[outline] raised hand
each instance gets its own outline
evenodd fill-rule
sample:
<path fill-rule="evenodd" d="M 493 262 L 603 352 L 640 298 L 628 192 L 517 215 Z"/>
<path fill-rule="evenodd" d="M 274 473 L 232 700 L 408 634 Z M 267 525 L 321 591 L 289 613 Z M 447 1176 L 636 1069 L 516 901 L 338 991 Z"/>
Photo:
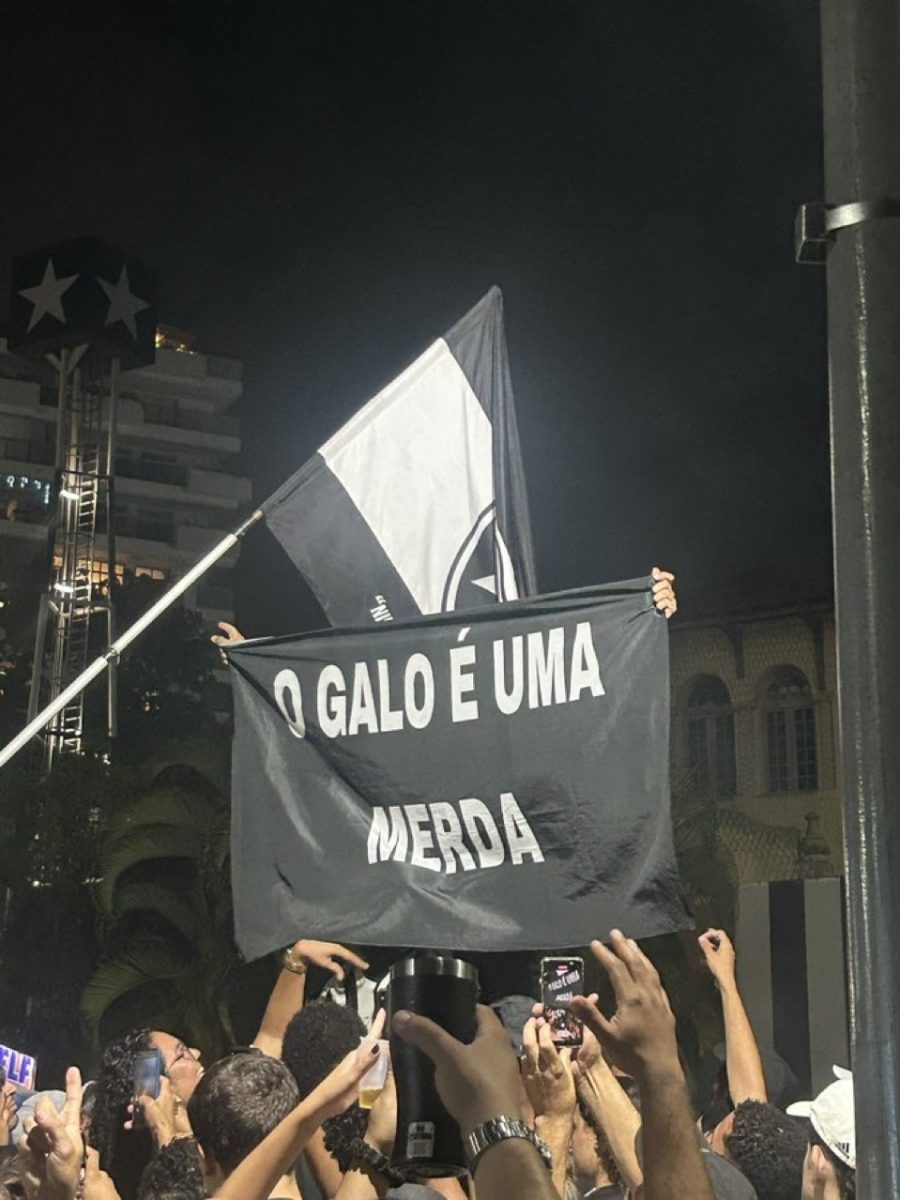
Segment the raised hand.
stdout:
<path fill-rule="evenodd" d="M 309 1094 L 307 1105 L 319 1115 L 319 1122 L 344 1112 L 358 1097 L 360 1080 L 375 1061 L 380 1049 L 377 1043 L 367 1038 L 356 1050 L 351 1051 L 325 1079 Z"/>
<path fill-rule="evenodd" d="M 84 1151 L 81 1123 L 82 1080 L 78 1068 L 70 1067 L 66 1076 L 66 1100 L 61 1111 L 57 1111 L 52 1102 L 46 1097 L 39 1100 L 26 1139 L 26 1170 L 31 1177 L 39 1181 L 39 1200 L 73 1200 L 78 1186 Z"/>
<path fill-rule="evenodd" d="M 83 1200 L 121 1200 L 112 1179 L 105 1172 L 100 1169 L 99 1156 L 96 1150 L 88 1147 L 85 1168 L 85 1173 L 83 1187 L 81 1194 Z"/>
<path fill-rule="evenodd" d="M 657 610 L 664 614 L 668 620 L 677 612 L 678 606 L 674 588 L 675 575 L 669 572 L 653 566 L 651 574 L 655 581 L 652 588 L 653 603 Z"/>
<path fill-rule="evenodd" d="M 345 971 L 340 959 L 363 971 L 367 970 L 369 965 L 364 959 L 340 944 L 310 939 L 301 939 L 285 952 L 285 967 L 301 975 L 308 966 L 313 965 L 323 968 L 336 975 L 342 981 L 345 976 Z"/>
<path fill-rule="evenodd" d="M 598 941 L 592 943 L 591 952 L 609 976 L 616 1001 L 616 1010 L 612 1018 L 605 1018 L 592 998 L 574 997 L 569 1007 L 596 1036 L 608 1061 L 639 1081 L 649 1069 L 664 1064 L 678 1066 L 674 1016 L 656 970 L 634 941 L 626 938 L 619 930 L 610 933 L 610 949 Z"/>
<path fill-rule="evenodd" d="M 706 963 L 719 988 L 733 982 L 735 978 L 735 951 L 727 934 L 722 929 L 709 929 L 697 939 Z"/>
<path fill-rule="evenodd" d="M 224 633 L 212 635 L 210 641 L 219 648 L 222 660 L 227 666 L 228 660 L 225 651 L 243 642 L 247 638 L 232 624 L 225 621 L 220 621 L 217 626 Z"/>
<path fill-rule="evenodd" d="M 140 1096 L 137 1101 L 143 1111 L 144 1123 L 151 1133 L 155 1145 L 158 1150 L 178 1137 L 191 1136 L 191 1131 L 185 1106 L 181 1105 L 168 1079 L 163 1077 L 160 1082 L 160 1092 L 157 1099 L 147 1095 Z M 132 1122 L 126 1122 L 126 1128 L 132 1127 Z"/>
<path fill-rule="evenodd" d="M 17 1121 L 17 1106 L 15 1100 L 15 1084 L 9 1083 L 4 1084 L 0 1093 L 0 1147 L 10 1144 L 12 1130 L 15 1126 Z"/>
<path fill-rule="evenodd" d="M 396 1134 L 397 1112 L 397 1096 L 395 1079 L 392 1069 L 389 1068 L 383 1089 L 376 1099 L 370 1111 L 365 1140 L 377 1150 L 388 1157 L 392 1152 Z"/>
<path fill-rule="evenodd" d="M 575 1085 L 571 1066 L 572 1050 L 568 1046 L 558 1050 L 552 1039 L 550 1026 L 543 1020 L 532 1017 L 523 1027 L 523 1062 L 522 1077 L 528 1099 L 537 1117 L 559 1118 L 568 1121 L 572 1119 L 576 1103 Z"/>
<path fill-rule="evenodd" d="M 479 1005 L 476 1010 L 477 1032 L 471 1045 L 460 1042 L 428 1018 L 405 1011 L 397 1012 L 393 1018 L 393 1027 L 397 1035 L 426 1054 L 435 1065 L 435 1081 L 441 1100 L 459 1125 L 464 1135 L 482 1123 L 500 1115 L 522 1118 L 518 1065 L 506 1031 L 497 1016 L 487 1006 Z"/>

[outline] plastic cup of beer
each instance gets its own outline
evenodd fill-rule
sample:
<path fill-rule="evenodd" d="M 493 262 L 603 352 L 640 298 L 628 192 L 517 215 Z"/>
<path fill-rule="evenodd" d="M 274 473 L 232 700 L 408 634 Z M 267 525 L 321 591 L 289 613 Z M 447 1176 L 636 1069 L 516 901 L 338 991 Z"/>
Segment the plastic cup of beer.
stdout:
<path fill-rule="evenodd" d="M 379 1048 L 379 1054 L 375 1062 L 366 1072 L 360 1081 L 359 1102 L 360 1107 L 364 1109 L 371 1109 L 385 1085 L 390 1063 L 389 1041 L 385 1039 L 374 1040 L 369 1038 L 365 1038 L 360 1041 L 367 1045 L 376 1044 Z"/>

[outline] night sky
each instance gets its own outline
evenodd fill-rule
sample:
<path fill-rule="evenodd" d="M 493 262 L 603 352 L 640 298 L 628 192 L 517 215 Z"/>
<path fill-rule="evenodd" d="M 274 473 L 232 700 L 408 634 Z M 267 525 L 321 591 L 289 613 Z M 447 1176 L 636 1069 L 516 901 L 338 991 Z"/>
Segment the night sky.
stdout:
<path fill-rule="evenodd" d="M 642 574 L 655 562 L 675 568 L 683 585 L 686 615 L 746 585 L 788 595 L 821 591 L 829 577 L 829 533 L 824 271 L 793 263 L 793 220 L 798 205 L 822 195 L 818 7 L 812 0 L 295 0 L 291 3 L 111 0 L 106 3 L 19 5 L 6 14 L 0 61 L 4 107 L 2 296 L 11 254 L 85 232 L 119 244 L 161 272 L 163 321 L 197 332 L 200 348 L 245 360 L 245 467 L 261 500 L 357 408 L 497 282 L 504 291 L 509 345 L 542 590 Z M 246 544 L 237 582 L 238 620 L 250 634 L 321 624 L 315 605 L 268 534 L 257 531 Z"/>

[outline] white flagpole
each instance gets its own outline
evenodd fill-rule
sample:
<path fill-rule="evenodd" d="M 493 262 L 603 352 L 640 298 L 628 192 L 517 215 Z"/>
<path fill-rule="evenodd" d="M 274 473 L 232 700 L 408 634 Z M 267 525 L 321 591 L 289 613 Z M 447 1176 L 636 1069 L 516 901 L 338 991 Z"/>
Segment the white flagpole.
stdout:
<path fill-rule="evenodd" d="M 109 666 L 121 653 L 134 640 L 163 612 L 167 609 L 186 591 L 219 559 L 238 542 L 247 530 L 265 515 L 259 508 L 239 527 L 216 545 L 119 637 L 51 702 L 20 731 L 0 752 L 0 768 L 4 765 L 63 708 Z"/>

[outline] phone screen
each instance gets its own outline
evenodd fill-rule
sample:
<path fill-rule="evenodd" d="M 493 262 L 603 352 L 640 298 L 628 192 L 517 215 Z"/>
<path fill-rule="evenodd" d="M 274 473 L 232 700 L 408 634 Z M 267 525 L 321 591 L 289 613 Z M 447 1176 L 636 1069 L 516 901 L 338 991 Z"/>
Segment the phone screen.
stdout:
<path fill-rule="evenodd" d="M 135 1100 L 142 1095 L 146 1095 L 156 1099 L 160 1094 L 163 1065 L 162 1053 L 157 1049 L 139 1052 L 135 1061 L 133 1095 Z M 139 1124 L 142 1111 L 136 1103 L 134 1115 L 135 1122 Z"/>
<path fill-rule="evenodd" d="M 558 1046 L 579 1046 L 582 1042 L 582 1022 L 569 1011 L 569 1003 L 574 996 L 584 994 L 584 960 L 579 957 L 555 957 L 541 959 L 541 998 L 544 1009 L 544 1016 L 550 1026 L 552 1039 Z"/>

